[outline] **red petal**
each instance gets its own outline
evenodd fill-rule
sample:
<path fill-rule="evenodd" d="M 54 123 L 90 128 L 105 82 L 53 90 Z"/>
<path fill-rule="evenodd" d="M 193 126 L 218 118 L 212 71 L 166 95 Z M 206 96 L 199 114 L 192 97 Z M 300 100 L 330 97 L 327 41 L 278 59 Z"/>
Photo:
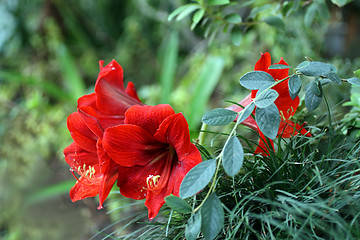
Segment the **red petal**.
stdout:
<path fill-rule="evenodd" d="M 190 152 L 191 148 L 190 135 L 188 125 L 186 120 L 182 113 L 177 113 L 179 114 L 174 114 L 168 117 L 162 122 L 157 131 L 154 135 L 155 138 L 161 142 L 168 143 L 175 148 L 179 161 L 182 161 L 189 152 Z"/>
<path fill-rule="evenodd" d="M 123 84 L 123 71 L 121 66 L 113 59 L 108 65 L 102 68 L 99 74 L 95 87 L 95 91 L 97 98 L 97 108 L 101 111 L 110 114 L 123 115 L 127 109 L 136 104 L 141 104 L 138 100 L 130 96 L 125 92 Z"/>
<path fill-rule="evenodd" d="M 99 194 L 100 181 L 101 180 L 97 178 L 95 182 L 94 181 L 90 182 L 82 177 L 81 176 L 80 181 L 79 181 L 71 188 L 70 193 L 70 197 L 73 202 L 89 197 L 93 197 Z"/>
<path fill-rule="evenodd" d="M 148 209 L 148 218 L 151 220 L 156 216 L 161 208 L 165 202 L 164 198 L 172 193 L 173 185 L 169 183 L 166 187 L 167 188 L 163 188 L 160 192 L 148 191 L 147 192 L 146 198 L 145 205 Z"/>
<path fill-rule="evenodd" d="M 133 83 L 132 82 L 128 82 L 127 86 L 125 90 L 128 95 L 133 98 L 139 101 L 140 102 L 141 102 L 137 94 L 136 89 Z"/>
<path fill-rule="evenodd" d="M 159 142 L 145 130 L 137 126 L 133 125 L 120 125 L 106 129 L 104 134 L 102 143 L 105 150 L 110 157 L 117 163 L 122 166 L 130 167 L 136 165 L 144 165 L 153 160 L 154 160 L 166 150 L 167 145 Z"/>
<path fill-rule="evenodd" d="M 152 136 L 156 132 L 160 125 L 164 120 L 166 118 L 171 115 L 175 114 L 175 113 L 171 106 L 167 104 L 162 104 L 154 106 L 141 106 L 137 105 L 133 106 L 126 111 L 125 116 L 125 124 L 129 124 L 136 125 L 148 131 Z"/>
<path fill-rule="evenodd" d="M 259 59 L 255 65 L 255 66 L 254 70 L 259 71 L 263 71 L 267 72 L 268 68 L 271 64 L 271 57 L 269 53 L 267 52 L 261 54 L 261 58 Z"/>
<path fill-rule="evenodd" d="M 98 156 L 99 160 L 100 170 L 103 175 L 99 190 L 99 205 L 98 209 L 101 209 L 103 203 L 109 194 L 114 184 L 118 177 L 118 165 L 107 155 L 103 149 L 101 139 L 99 139 L 97 144 L 98 150 Z"/>
<path fill-rule="evenodd" d="M 92 152 L 96 152 L 96 145 L 97 137 L 87 126 L 79 113 L 75 112 L 70 115 L 67 119 L 67 125 L 71 135 L 75 142 L 82 148 L 87 151 Z"/>

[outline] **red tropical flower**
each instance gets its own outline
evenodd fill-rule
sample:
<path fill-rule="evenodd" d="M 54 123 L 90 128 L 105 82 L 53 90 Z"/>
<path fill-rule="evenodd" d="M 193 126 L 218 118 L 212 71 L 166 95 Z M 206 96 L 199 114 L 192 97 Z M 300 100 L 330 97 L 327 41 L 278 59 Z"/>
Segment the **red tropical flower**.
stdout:
<path fill-rule="evenodd" d="M 100 72 L 97 79 L 95 87 L 95 93 L 83 96 L 78 101 L 78 111 L 71 114 L 68 118 L 67 125 L 74 142 L 67 147 L 64 151 L 65 159 L 73 171 L 80 175 L 80 177 L 74 186 L 70 191 L 70 197 L 72 201 L 75 201 L 94 196 L 99 195 L 99 209 L 102 205 L 108 195 L 118 176 L 118 166 L 112 159 L 102 158 L 103 151 L 101 141 L 105 129 L 124 123 L 124 116 L 127 109 L 134 105 L 143 105 L 138 98 L 133 84 L 129 82 L 126 89 L 124 89 L 123 78 L 123 71 L 120 65 L 113 60 L 103 68 L 103 61 L 99 61 L 100 67 Z"/>
<path fill-rule="evenodd" d="M 295 113 L 299 105 L 299 97 L 297 97 L 293 100 L 289 93 L 288 83 L 288 79 L 271 88 L 279 93 L 279 97 L 274 102 L 280 112 L 281 120 L 278 132 L 278 136 L 282 136 L 284 138 L 288 138 L 299 133 L 308 136 L 312 135 L 303 127 L 304 124 L 300 126 L 300 125 L 293 123 L 290 119 Z M 289 76 L 288 73 L 289 69 L 269 69 L 269 66 L 271 66 L 271 55 L 267 52 L 263 54 L 262 53 L 260 58 L 255 65 L 254 70 L 259 71 L 263 71 L 269 73 L 276 81 L 281 80 Z M 246 125 L 253 129 L 258 131 L 260 136 L 259 143 L 255 151 L 256 154 L 261 153 L 259 154 L 268 155 L 269 153 L 269 149 L 272 148 L 273 150 L 273 141 L 269 139 L 272 147 L 268 146 L 266 139 L 264 135 L 260 130 L 255 121 L 250 115 L 242 124 Z M 252 99 L 256 97 L 257 90 L 252 90 L 250 94 L 238 103 L 244 107 L 251 103 Z M 233 105 L 227 109 L 239 112 L 243 109 L 239 105 Z M 288 65 L 282 58 L 277 64 Z M 255 109 L 252 113 L 255 114 Z"/>
<path fill-rule="evenodd" d="M 201 156 L 197 148 L 190 141 L 188 125 L 184 116 L 180 113 L 176 114 L 170 105 L 159 105 L 155 106 L 133 106 L 126 110 L 124 124 L 111 127 L 106 129 L 102 141 L 103 151 L 103 158 L 112 158 L 119 166 L 118 184 L 121 194 L 132 199 L 142 199 L 146 198 L 145 204 L 148 209 L 148 214 L 150 221 L 158 214 L 159 210 L 164 203 L 164 198 L 171 194 L 179 197 L 179 191 L 180 185 L 184 177 L 189 170 L 196 165 L 201 162 Z"/>

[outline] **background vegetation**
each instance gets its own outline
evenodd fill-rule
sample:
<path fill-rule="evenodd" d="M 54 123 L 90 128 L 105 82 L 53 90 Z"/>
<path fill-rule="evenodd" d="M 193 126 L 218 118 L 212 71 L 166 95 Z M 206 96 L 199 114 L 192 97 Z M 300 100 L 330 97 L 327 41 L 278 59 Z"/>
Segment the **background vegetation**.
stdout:
<path fill-rule="evenodd" d="M 133 81 L 143 102 L 150 105 L 161 103 L 171 103 L 176 111 L 185 113 L 195 139 L 202 115 L 211 108 L 229 106 L 223 99 L 238 101 L 248 94 L 238 83 L 240 76 L 251 70 L 262 52 L 269 51 L 276 62 L 282 57 L 293 67 L 307 57 L 335 64 L 341 77 L 353 77 L 352 71 L 360 68 L 360 3 L 356 1 L 300 1 L 297 9 L 292 5 L 286 6 L 287 1 L 237 1 L 249 3 L 247 6 L 209 7 L 209 19 L 191 30 L 192 14 L 168 21 L 169 14 L 187 1 L 159 1 L 153 0 L 115 1 L 107 0 L 99 1 L 17 0 L 2 0 L 0 4 L 0 189 L 0 239 L 8 240 L 25 239 L 90 239 L 102 239 L 104 234 L 94 235 L 99 230 L 112 225 L 129 214 L 143 208 L 142 204 L 125 199 L 114 193 L 110 197 L 111 206 L 101 211 L 96 211 L 97 199 L 88 199 L 75 203 L 70 202 L 68 191 L 75 182 L 63 158 L 62 151 L 71 141 L 66 125 L 66 117 L 76 109 L 76 100 L 82 95 L 93 91 L 98 71 L 98 61 L 115 59 L 124 67 L 125 81 Z M 339 120 L 354 106 L 359 105 L 359 89 L 345 86 L 326 89 L 334 109 L 333 117 Z M 239 13 L 243 19 L 252 19 L 257 23 L 240 27 L 241 36 L 234 40 L 229 27 L 222 26 L 221 17 L 234 12 Z M 359 125 L 356 110 L 342 126 L 345 133 L 358 134 Z M 321 125 L 324 112 L 321 108 L 315 113 L 303 112 L 310 125 Z M 267 24 L 263 19 L 278 15 L 284 22 L 279 24 Z M 351 92 L 353 97 L 348 107 L 342 107 L 342 103 L 350 100 Z"/>

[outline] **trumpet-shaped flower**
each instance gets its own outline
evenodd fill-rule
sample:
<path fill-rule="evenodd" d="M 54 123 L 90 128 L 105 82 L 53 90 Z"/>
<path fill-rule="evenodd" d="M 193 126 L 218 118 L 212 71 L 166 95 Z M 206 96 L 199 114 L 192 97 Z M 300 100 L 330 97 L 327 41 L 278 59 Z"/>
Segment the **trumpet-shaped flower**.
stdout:
<path fill-rule="evenodd" d="M 123 71 L 120 65 L 113 60 L 103 68 L 103 61 L 100 61 L 100 72 L 97 79 L 94 93 L 79 98 L 77 112 L 72 113 L 67 120 L 67 125 L 74 142 L 64 149 L 65 160 L 71 168 L 71 172 L 75 172 L 81 177 L 76 177 L 78 181 L 70 191 L 70 197 L 72 201 L 75 201 L 94 196 L 99 195 L 99 208 L 102 208 L 103 203 L 107 197 L 118 176 L 118 165 L 111 159 L 101 157 L 103 153 L 101 141 L 105 129 L 124 123 L 124 116 L 127 109 L 134 105 L 143 105 L 138 98 L 133 84 L 129 82 L 126 89 L 124 89 L 123 78 Z"/>
<path fill-rule="evenodd" d="M 121 194 L 127 197 L 135 199 L 142 199 L 146 198 L 145 205 L 147 206 L 149 219 L 153 219 L 158 214 L 159 210 L 164 203 L 164 198 L 171 194 L 179 197 L 179 191 L 180 185 L 187 172 L 193 167 L 201 162 L 201 156 L 197 148 L 190 141 L 190 136 L 187 121 L 181 113 L 176 114 L 170 105 L 159 105 L 155 106 L 133 106 L 126 110 L 124 124 L 112 127 L 106 129 L 102 140 L 102 144 L 104 151 L 103 158 L 111 158 L 119 165 L 118 184 Z"/>

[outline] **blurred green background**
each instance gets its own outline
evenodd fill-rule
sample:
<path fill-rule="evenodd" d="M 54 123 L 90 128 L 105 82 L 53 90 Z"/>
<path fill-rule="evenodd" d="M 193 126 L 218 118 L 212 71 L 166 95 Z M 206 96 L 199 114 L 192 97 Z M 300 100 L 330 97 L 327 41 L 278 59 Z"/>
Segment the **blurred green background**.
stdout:
<path fill-rule="evenodd" d="M 147 105 L 171 103 L 176 112 L 183 112 L 189 123 L 194 139 L 198 132 L 201 116 L 210 108 L 230 106 L 224 100 L 240 101 L 248 93 L 238 85 L 239 76 L 251 70 L 262 52 L 269 51 L 276 62 L 282 57 L 294 68 L 306 56 L 334 64 L 338 69 L 341 77 L 353 77 L 352 71 L 360 68 L 360 2 L 355 1 L 341 8 L 327 1 L 328 11 L 314 15 L 310 22 L 304 22 L 304 17 L 310 11 L 304 2 L 296 12 L 286 15 L 284 29 L 278 29 L 261 22 L 243 31 L 240 46 L 233 45 L 228 31 L 221 31 L 210 41 L 203 37 L 205 30 L 200 26 L 190 31 L 191 17 L 186 17 L 180 21 L 168 21 L 168 15 L 176 8 L 189 2 L 178 0 L 174 1 L 144 0 L 125 1 L 107 0 L 98 1 L 42 0 L 0 0 L 0 193 L 0 239 L 8 240 L 25 239 L 89 239 L 98 231 L 120 219 L 129 212 L 142 208 L 138 206 L 118 209 L 110 214 L 105 213 L 115 206 L 97 211 L 97 198 L 71 203 L 67 193 L 75 182 L 63 158 L 62 150 L 72 141 L 66 126 L 66 117 L 76 109 L 77 99 L 84 94 L 92 92 L 99 71 L 98 60 L 105 60 L 105 64 L 115 58 L 123 67 L 125 82 L 134 81 L 140 98 Z M 281 14 L 281 8 L 276 8 L 280 1 L 249 1 L 249 6 L 241 8 L 240 15 L 247 15 L 257 7 L 269 6 L 258 11 L 256 17 Z M 348 100 L 350 96 L 349 85 L 329 89 L 333 105 Z M 116 202 L 120 205 L 131 203 L 115 193 L 110 195 L 108 202 Z M 103 239 L 102 234 L 92 239 Z"/>

